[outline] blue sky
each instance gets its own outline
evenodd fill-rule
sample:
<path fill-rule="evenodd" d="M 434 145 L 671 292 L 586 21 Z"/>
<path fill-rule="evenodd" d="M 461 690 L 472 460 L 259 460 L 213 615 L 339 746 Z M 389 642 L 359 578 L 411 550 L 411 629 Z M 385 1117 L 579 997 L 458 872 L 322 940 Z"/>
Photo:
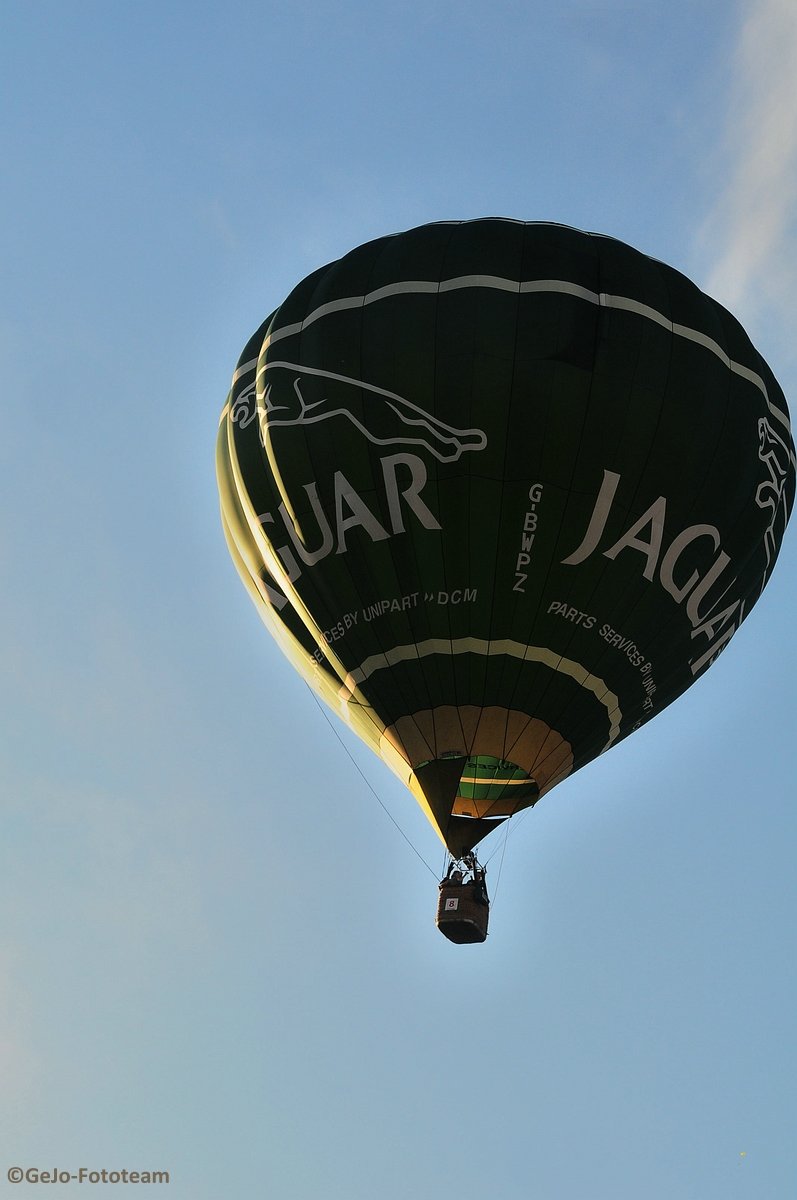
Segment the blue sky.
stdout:
<path fill-rule="evenodd" d="M 632 2 L 628 0 L 262 4 L 3 2 L 0 47 L 3 439 L 0 445 L 3 676 L 0 801 L 0 1193 L 21 1196 L 34 1185 L 6 1183 L 7 1168 L 169 1170 L 169 1200 L 273 1196 L 283 1200 L 426 1200 L 460 1184 L 503 1200 L 751 1200 L 791 1196 L 797 1178 L 794 944 L 795 536 L 788 536 L 770 587 L 721 660 L 675 707 L 554 792 L 518 824 L 490 867 L 495 910 L 484 947 L 452 947 L 433 928 L 440 845 L 396 780 L 341 730 L 351 754 L 428 865 L 397 834 L 302 684 L 269 641 L 229 561 L 220 528 L 213 468 L 214 432 L 236 358 L 250 333 L 303 275 L 368 238 L 436 219 L 498 215 L 559 221 L 616 236 L 684 271 L 739 315 L 790 397 L 797 392 L 792 310 L 797 266 L 797 12 L 790 0 Z"/>

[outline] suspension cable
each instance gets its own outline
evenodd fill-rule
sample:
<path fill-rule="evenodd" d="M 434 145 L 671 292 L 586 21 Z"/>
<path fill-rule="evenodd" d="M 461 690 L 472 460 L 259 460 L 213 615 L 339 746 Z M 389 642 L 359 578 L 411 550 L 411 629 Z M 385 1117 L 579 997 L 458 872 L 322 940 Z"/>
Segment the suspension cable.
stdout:
<path fill-rule="evenodd" d="M 516 833 L 518 827 L 533 809 L 533 804 L 519 814 L 518 819 L 509 818 L 506 822 L 503 837 L 500 844 L 500 857 L 492 902 L 494 906 L 497 895 L 505 856 L 510 835 Z M 485 861 L 484 866 L 488 865 L 499 851 L 499 844 L 496 847 Z"/>
<path fill-rule="evenodd" d="M 352 754 L 329 715 L 326 709 L 310 686 L 304 681 L 307 687 L 330 728 L 357 771 L 390 820 L 417 857 L 437 881 L 438 877 L 430 865 L 426 861 L 393 816 L 372 785 Z"/>
<path fill-rule="evenodd" d="M 497 898 L 507 845 L 509 838 L 511 819 L 507 823 L 507 827 L 502 842 L 501 856 L 499 861 L 498 874 L 496 880 L 495 889 L 493 895 L 493 908 Z M 494 854 L 489 857 L 494 857 Z"/>

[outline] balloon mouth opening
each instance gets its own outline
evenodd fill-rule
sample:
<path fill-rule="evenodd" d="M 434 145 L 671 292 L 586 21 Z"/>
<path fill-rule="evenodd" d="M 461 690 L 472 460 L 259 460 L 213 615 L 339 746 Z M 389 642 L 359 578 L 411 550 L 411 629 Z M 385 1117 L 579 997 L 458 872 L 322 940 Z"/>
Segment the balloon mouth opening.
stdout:
<path fill-rule="evenodd" d="M 467 817 L 509 817 L 520 809 L 525 809 L 539 799 L 540 791 L 536 780 L 514 762 L 491 755 L 474 755 L 466 760 L 452 810 L 454 816 Z"/>
<path fill-rule="evenodd" d="M 463 751 L 445 751 L 438 756 L 440 760 L 458 760 L 462 768 L 455 796 L 452 801 L 451 816 L 476 819 L 510 817 L 516 812 L 533 805 L 539 797 L 540 789 L 535 779 L 521 766 L 508 760 L 485 754 L 467 756 Z M 429 764 L 423 763 L 420 768 Z"/>

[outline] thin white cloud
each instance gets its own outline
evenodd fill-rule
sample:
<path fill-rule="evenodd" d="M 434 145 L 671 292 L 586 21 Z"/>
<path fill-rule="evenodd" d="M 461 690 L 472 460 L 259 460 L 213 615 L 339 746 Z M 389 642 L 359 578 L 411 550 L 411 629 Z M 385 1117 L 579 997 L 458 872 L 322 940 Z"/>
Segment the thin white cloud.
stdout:
<path fill-rule="evenodd" d="M 731 67 L 728 113 L 721 192 L 702 233 L 712 261 L 705 289 L 745 321 L 756 323 L 788 296 L 791 308 L 797 267 L 797 250 L 794 239 L 797 210 L 797 3 L 793 0 L 755 0 L 742 6 L 743 21 Z"/>

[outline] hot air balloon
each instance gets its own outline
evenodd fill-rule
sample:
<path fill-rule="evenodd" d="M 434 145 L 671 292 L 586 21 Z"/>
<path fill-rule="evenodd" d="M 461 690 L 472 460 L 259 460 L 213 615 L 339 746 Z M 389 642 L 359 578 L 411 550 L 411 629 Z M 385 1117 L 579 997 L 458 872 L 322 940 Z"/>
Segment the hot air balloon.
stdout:
<path fill-rule="evenodd" d="M 394 770 L 420 803 L 456 865 L 441 885 L 438 925 L 453 940 L 482 941 L 487 927 L 485 879 L 473 852 L 484 836 L 654 717 L 699 678 L 728 644 L 770 578 L 794 498 L 795 454 L 783 392 L 737 321 L 678 272 L 616 240 L 554 224 L 484 219 L 432 224 L 369 242 L 304 279 L 253 335 L 240 358 L 218 430 L 217 469 L 224 529 L 232 557 L 270 632 L 316 693 Z"/>

